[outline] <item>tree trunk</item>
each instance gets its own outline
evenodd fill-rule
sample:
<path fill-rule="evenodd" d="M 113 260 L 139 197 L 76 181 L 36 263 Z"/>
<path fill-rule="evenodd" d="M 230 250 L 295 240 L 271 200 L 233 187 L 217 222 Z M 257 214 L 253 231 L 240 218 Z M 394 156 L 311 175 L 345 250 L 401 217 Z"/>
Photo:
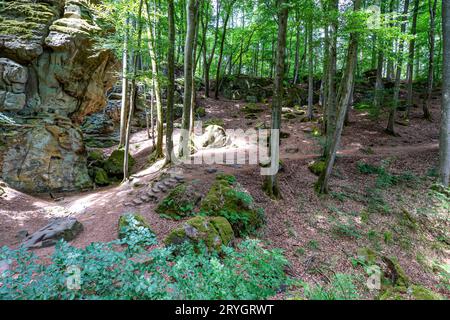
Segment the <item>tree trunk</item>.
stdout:
<path fill-rule="evenodd" d="M 341 135 L 342 134 L 347 107 L 349 101 L 354 80 L 354 76 L 357 59 L 358 33 L 351 33 L 350 38 L 347 56 L 347 61 L 340 87 L 338 97 L 338 113 L 336 123 L 336 128 L 334 132 L 334 136 L 327 156 L 325 162 L 325 168 L 319 178 L 315 189 L 320 193 L 328 193 L 329 189 L 328 182 L 331 175 L 335 160 L 338 147 L 340 143 Z M 361 4 L 361 0 L 354 0 L 354 12 L 359 11 Z"/>
<path fill-rule="evenodd" d="M 124 155 L 123 170 L 124 174 L 123 181 L 128 181 L 130 176 L 128 168 L 128 163 L 129 149 L 131 129 L 131 123 L 132 117 L 134 110 L 134 104 L 135 94 L 130 94 L 130 102 L 129 113 L 127 123 L 125 142 Z M 140 0 L 139 4 L 138 19 L 138 27 L 137 52 L 134 53 L 133 58 L 133 71 L 131 87 L 133 91 L 136 86 L 136 79 L 138 64 L 138 60 L 137 58 L 140 54 L 140 50 L 142 31 L 142 20 L 141 22 L 142 14 L 143 0 Z"/>
<path fill-rule="evenodd" d="M 195 19 L 199 4 L 198 0 L 188 0 L 186 8 L 187 12 L 187 29 L 185 45 L 184 72 L 185 77 L 184 94 L 184 100 L 182 120 L 182 133 L 180 136 L 180 142 L 179 157 L 187 157 L 189 154 L 189 137 L 190 121 L 191 103 L 193 80 L 192 76 L 193 66 L 193 49 L 195 34 Z"/>
<path fill-rule="evenodd" d="M 174 62 L 175 48 L 175 36 L 176 32 L 175 28 L 174 11 L 174 0 L 168 0 L 168 6 L 169 42 L 167 55 L 168 63 L 168 75 L 167 98 L 166 127 L 166 162 L 168 163 L 172 162 L 173 146 L 173 110 L 174 106 L 175 70 Z"/>
<path fill-rule="evenodd" d="M 335 17 L 330 25 L 329 38 L 329 47 L 328 76 L 328 97 L 326 115 L 326 139 L 323 156 L 326 157 L 327 153 L 328 154 L 330 146 L 334 136 L 336 121 L 337 104 L 336 103 L 336 87 L 337 53 L 337 37 L 338 21 Z M 333 0 L 330 5 L 332 6 L 329 8 L 337 12 L 339 8 L 339 0 Z"/>
<path fill-rule="evenodd" d="M 149 40 L 148 43 L 148 48 L 151 62 L 154 87 L 154 92 L 156 107 L 156 125 L 157 137 L 155 149 L 153 159 L 157 159 L 164 156 L 163 149 L 163 125 L 162 106 L 160 86 L 159 79 L 159 72 L 155 49 L 155 45 L 156 41 L 155 32 L 156 25 L 154 25 L 152 29 L 151 23 L 152 19 L 151 18 L 150 10 L 148 2 L 146 0 L 146 5 L 148 20 L 148 25 L 147 32 Z"/>
<path fill-rule="evenodd" d="M 221 66 L 223 57 L 223 53 L 226 36 L 227 29 L 227 25 L 232 11 L 235 0 L 233 0 L 229 5 L 229 7 L 226 13 L 226 16 L 224 21 L 223 30 L 220 46 L 219 52 L 218 65 L 217 63 L 216 78 L 215 92 L 214 96 L 217 100 L 219 96 L 220 84 L 220 78 Z"/>
<path fill-rule="evenodd" d="M 443 47 L 443 85 L 442 89 L 443 93 L 441 117 L 440 146 L 440 177 L 439 179 L 441 184 L 447 187 L 449 186 L 450 178 L 450 1 L 443 1 L 442 8 Z"/>
<path fill-rule="evenodd" d="M 401 77 L 403 60 L 404 40 L 399 38 L 399 46 L 397 54 L 397 64 L 395 84 L 394 89 L 393 104 L 389 114 L 388 125 L 386 129 L 386 132 L 391 135 L 397 135 L 395 132 L 395 124 L 396 112 L 399 105 L 399 95 L 400 91 Z M 410 0 L 405 0 L 403 15 L 401 26 L 401 32 L 403 35 L 406 31 L 407 14 L 408 14 Z"/>
<path fill-rule="evenodd" d="M 126 131 L 128 99 L 128 75 L 127 77 L 128 69 L 128 34 L 129 18 L 127 18 L 125 24 L 125 28 L 126 28 L 124 37 L 122 59 L 122 96 L 121 103 L 120 126 L 120 136 L 119 149 L 125 145 Z"/>
<path fill-rule="evenodd" d="M 409 47 L 409 51 L 407 71 L 407 112 L 406 117 L 409 118 L 410 112 L 413 105 L 413 84 L 414 68 L 415 46 L 415 38 L 417 31 L 417 20 L 420 0 L 415 0 L 414 7 L 413 17 L 411 29 L 411 33 L 414 37 L 410 40 Z"/>
<path fill-rule="evenodd" d="M 313 120 L 313 97 L 314 93 L 313 64 L 313 25 L 312 18 L 311 16 L 308 26 L 308 79 L 308 107 L 307 116 L 309 120 Z"/>
<path fill-rule="evenodd" d="M 205 69 L 204 73 L 205 79 L 205 96 L 208 97 L 210 96 L 210 70 L 212 62 L 215 52 L 217 44 L 218 39 L 220 14 L 221 7 L 221 3 L 220 0 L 216 0 L 216 9 L 217 7 L 216 16 L 216 21 L 214 39 L 213 45 L 209 58 L 210 59 L 206 59 L 206 53 L 207 47 L 205 42 L 205 48 L 204 59 L 205 57 L 204 65 Z"/>
<path fill-rule="evenodd" d="M 274 84 L 274 96 L 272 104 L 272 122 L 271 124 L 272 132 L 270 136 L 270 145 L 271 167 L 274 168 L 274 166 L 278 167 L 279 161 L 279 134 L 281 127 L 281 111 L 284 91 L 283 84 L 285 69 L 286 36 L 287 31 L 288 11 L 286 4 L 286 0 L 277 0 L 278 18 L 278 37 L 277 46 L 276 69 Z M 263 188 L 270 198 L 281 199 L 281 193 L 278 184 L 277 173 L 266 176 L 265 179 Z"/>
<path fill-rule="evenodd" d="M 435 24 L 436 24 L 435 20 L 436 16 L 437 0 L 429 0 L 430 21 L 429 38 L 429 63 L 427 85 L 427 92 L 425 101 L 423 103 L 423 110 L 424 118 L 430 121 L 432 120 L 431 112 L 429 111 L 431 102 L 431 98 L 433 90 L 434 74 L 435 36 Z"/>

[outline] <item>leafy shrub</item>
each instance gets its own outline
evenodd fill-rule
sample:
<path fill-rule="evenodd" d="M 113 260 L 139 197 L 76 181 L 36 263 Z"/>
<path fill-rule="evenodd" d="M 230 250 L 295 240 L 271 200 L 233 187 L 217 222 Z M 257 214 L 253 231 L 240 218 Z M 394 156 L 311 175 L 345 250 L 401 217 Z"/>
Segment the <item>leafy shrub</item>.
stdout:
<path fill-rule="evenodd" d="M 218 299 L 264 299 L 274 294 L 287 280 L 283 270 L 287 262 L 279 249 L 265 250 L 258 241 L 250 240 L 242 242 L 237 249 L 223 247 L 223 259 L 213 252 L 208 252 L 205 246 L 198 246 L 196 251 L 192 245 L 187 243 L 178 247 L 158 248 L 148 252 L 144 251 L 137 252 L 121 245 L 127 244 L 123 239 L 108 243 L 93 243 L 83 249 L 76 248 L 63 241 L 58 242 L 50 263 L 43 264 L 33 253 L 21 248 L 15 251 L 4 246 L 0 251 L 0 259 L 8 263 L 9 269 L 0 274 L 0 299 Z M 80 280 L 78 288 L 74 289 L 67 284 L 78 274 Z"/>

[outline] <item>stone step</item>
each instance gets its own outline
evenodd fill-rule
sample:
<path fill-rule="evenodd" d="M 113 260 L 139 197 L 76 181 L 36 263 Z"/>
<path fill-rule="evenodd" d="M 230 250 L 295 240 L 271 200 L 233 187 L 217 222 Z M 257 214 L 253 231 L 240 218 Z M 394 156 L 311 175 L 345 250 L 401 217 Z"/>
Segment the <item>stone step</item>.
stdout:
<path fill-rule="evenodd" d="M 151 199 L 150 197 L 145 194 L 144 194 L 140 196 L 140 200 L 141 200 L 146 203 L 148 203 Z"/>
<path fill-rule="evenodd" d="M 137 199 L 133 199 L 132 203 L 137 206 L 138 205 L 139 205 L 143 204 L 142 200 L 135 198 Z"/>

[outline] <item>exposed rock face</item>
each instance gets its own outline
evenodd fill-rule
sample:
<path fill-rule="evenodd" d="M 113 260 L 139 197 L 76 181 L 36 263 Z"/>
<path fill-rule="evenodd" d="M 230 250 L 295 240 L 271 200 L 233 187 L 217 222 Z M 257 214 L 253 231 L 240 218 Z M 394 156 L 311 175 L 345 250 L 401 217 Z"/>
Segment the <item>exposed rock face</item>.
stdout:
<path fill-rule="evenodd" d="M 88 187 L 92 184 L 86 168 L 86 152 L 84 146 L 82 133 L 79 126 L 85 116 L 103 109 L 107 103 L 105 93 L 115 81 L 114 72 L 118 64 L 111 51 L 94 48 L 93 36 L 99 33 L 100 29 L 96 24 L 93 12 L 83 0 L 3 0 L 0 9 L 0 112 L 12 119 L 13 124 L 0 122 L 0 173 L 3 179 L 13 187 L 21 190 L 34 192 L 53 191 L 67 191 Z"/>

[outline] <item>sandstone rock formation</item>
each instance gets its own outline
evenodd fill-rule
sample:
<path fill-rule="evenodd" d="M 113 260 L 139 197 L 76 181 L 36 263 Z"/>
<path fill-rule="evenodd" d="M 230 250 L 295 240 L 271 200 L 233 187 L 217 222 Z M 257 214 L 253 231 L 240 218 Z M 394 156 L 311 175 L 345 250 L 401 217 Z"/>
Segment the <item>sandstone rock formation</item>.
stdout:
<path fill-rule="evenodd" d="M 37 192 L 50 191 L 66 191 L 89 187 L 91 182 L 86 166 L 86 153 L 83 141 L 83 136 L 79 126 L 85 116 L 103 109 L 107 103 L 105 93 L 115 81 L 114 72 L 118 64 L 112 52 L 95 47 L 94 37 L 102 30 L 97 25 L 94 13 L 85 0 L 3 0 L 0 4 L 0 115 L 9 118 L 8 122 L 0 121 L 0 176 L 12 187 L 25 191 Z"/>

